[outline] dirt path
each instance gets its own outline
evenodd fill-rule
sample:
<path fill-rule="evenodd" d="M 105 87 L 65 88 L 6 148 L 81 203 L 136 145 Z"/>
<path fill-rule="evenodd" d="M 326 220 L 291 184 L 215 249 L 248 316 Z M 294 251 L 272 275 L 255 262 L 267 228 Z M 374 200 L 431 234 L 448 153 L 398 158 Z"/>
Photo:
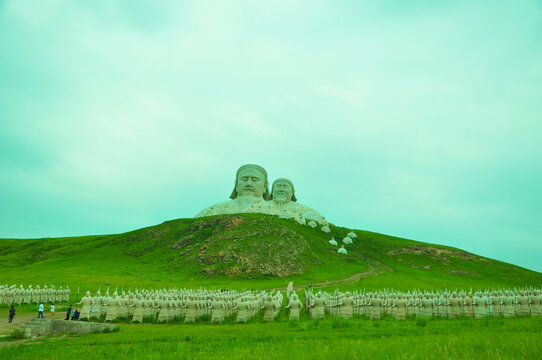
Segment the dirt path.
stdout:
<path fill-rule="evenodd" d="M 16 314 L 14 318 L 12 323 L 8 323 L 8 316 L 0 320 L 0 335 L 7 335 L 11 333 L 15 328 L 21 328 L 23 324 L 32 319 L 37 318 L 37 314 L 22 313 L 24 314 Z"/>
<path fill-rule="evenodd" d="M 350 284 L 358 281 L 362 278 L 368 277 L 377 274 L 377 269 L 371 265 L 369 265 L 369 270 L 362 273 L 358 273 L 346 278 L 334 280 L 329 280 L 322 282 L 312 284 L 312 288 L 319 287 L 327 287 L 335 285 L 339 285 Z M 307 287 L 308 285 L 293 286 L 295 290 L 299 290 Z"/>
<path fill-rule="evenodd" d="M 369 264 L 369 270 L 362 273 L 358 273 L 346 278 L 334 280 L 327 280 L 323 282 L 316 283 L 312 283 L 312 288 L 331 287 L 329 286 L 351 284 L 356 282 L 363 278 L 374 276 L 378 275 L 387 271 L 392 272 L 392 269 L 375 260 L 370 260 L 373 265 Z M 295 285 L 293 290 L 298 291 L 307 288 L 309 284 L 305 284 L 301 285 Z M 286 291 L 286 287 L 277 290 Z"/>

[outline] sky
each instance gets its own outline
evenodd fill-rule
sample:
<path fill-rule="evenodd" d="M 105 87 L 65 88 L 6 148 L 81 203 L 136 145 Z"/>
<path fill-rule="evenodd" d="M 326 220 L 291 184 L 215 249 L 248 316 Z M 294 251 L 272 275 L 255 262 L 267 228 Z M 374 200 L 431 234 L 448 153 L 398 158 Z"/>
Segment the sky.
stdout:
<path fill-rule="evenodd" d="M 542 272 L 542 3 L 538 1 L 320 1 L 224 1 L 0 0 L 0 238 L 32 238 L 121 233 L 173 219 L 190 217 L 211 204 L 226 200 L 233 187 L 235 171 L 241 164 L 256 163 L 266 168 L 271 180 L 285 176 L 293 181 L 299 202 L 315 208 L 334 224 L 455 247 Z"/>

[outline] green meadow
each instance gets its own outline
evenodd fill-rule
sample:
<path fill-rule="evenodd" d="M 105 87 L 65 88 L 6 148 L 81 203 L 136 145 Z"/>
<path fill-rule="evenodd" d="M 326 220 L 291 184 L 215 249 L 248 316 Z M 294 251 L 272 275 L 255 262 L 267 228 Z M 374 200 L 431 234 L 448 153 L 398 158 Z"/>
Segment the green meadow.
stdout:
<path fill-rule="evenodd" d="M 165 287 L 259 289 L 285 288 L 291 280 L 297 286 L 304 287 L 310 283 L 317 287 L 338 287 L 342 289 L 375 288 L 413 289 L 484 288 L 542 286 L 542 274 L 513 265 L 486 258 L 453 248 L 389 236 L 357 229 L 358 236 L 353 245 L 347 245 L 348 255 L 340 255 L 328 241 L 333 236 L 339 241 L 351 230 L 332 225 L 330 234 L 277 217 L 255 214 L 245 214 L 197 219 L 180 219 L 122 234 L 61 238 L 29 239 L 0 239 L 0 283 L 69 286 L 73 292 L 111 288 L 125 289 Z"/>
<path fill-rule="evenodd" d="M 503 319 L 498 318 L 418 321 L 412 318 L 402 321 L 395 321 L 388 318 L 378 321 L 371 321 L 363 319 L 345 320 L 334 318 L 318 321 L 303 319 L 299 322 L 289 322 L 280 314 L 276 323 L 262 323 L 259 318 L 242 325 L 231 325 L 232 318 L 227 318 L 224 325 L 209 325 L 202 321 L 194 325 L 186 325 L 174 322 L 169 324 L 134 324 L 116 323 L 121 330 L 117 332 L 73 337 L 69 335 L 43 338 L 8 346 L 0 344 L 0 359 L 72 359 L 76 358 L 123 359 L 204 359 L 215 358 L 244 359 L 248 358 L 263 359 L 287 358 L 292 359 L 536 359 L 542 358 L 542 319 L 523 318 Z"/>
<path fill-rule="evenodd" d="M 291 221 L 270 216 L 242 214 L 198 219 L 180 219 L 122 234 L 63 238 L 31 239 L 0 239 L 0 283 L 9 284 L 71 286 L 71 303 L 75 303 L 87 290 L 133 290 L 144 287 L 158 289 L 166 287 L 189 288 L 273 289 L 284 288 L 292 280 L 301 296 L 310 282 L 315 288 L 350 290 L 363 289 L 468 289 L 538 287 L 542 286 L 542 274 L 453 248 L 394 237 L 363 230 L 355 230 L 358 236 L 353 245 L 347 246 L 348 256 L 340 255 L 328 241 L 333 236 L 339 241 L 351 230 L 332 225 L 330 234 Z M 33 339 L 10 338 L 14 327 L 0 325 L 0 359 L 63 359 L 86 358 L 174 359 L 245 358 L 270 359 L 277 358 L 300 359 L 537 359 L 542 358 L 542 319 L 524 318 L 504 319 L 498 318 L 421 321 L 413 318 L 398 322 L 386 317 L 380 321 L 371 321 L 357 316 L 352 320 L 331 318 L 321 321 L 310 320 L 304 311 L 299 322 L 289 322 L 283 308 L 274 323 L 264 323 L 261 315 L 242 325 L 234 324 L 233 317 L 226 318 L 223 325 L 209 325 L 209 319 L 203 318 L 194 325 L 183 325 L 179 318 L 167 324 L 130 324 L 127 319 L 118 322 L 119 332 L 78 336 L 65 335 Z M 36 316 L 36 305 L 24 305 L 18 308 L 16 319 L 21 322 Z M 57 319 L 61 318 L 68 304 L 61 304 L 57 310 Z M 1 306 L 0 311 L 7 316 L 8 306 Z"/>

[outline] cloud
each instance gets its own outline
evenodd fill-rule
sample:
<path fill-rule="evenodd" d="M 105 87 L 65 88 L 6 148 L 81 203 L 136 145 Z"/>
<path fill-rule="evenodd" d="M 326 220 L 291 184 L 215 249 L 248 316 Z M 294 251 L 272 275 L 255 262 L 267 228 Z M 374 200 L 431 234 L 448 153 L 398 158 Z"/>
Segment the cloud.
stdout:
<path fill-rule="evenodd" d="M 25 237 L 120 232 L 179 217 L 189 217 L 208 205 L 228 197 L 236 168 L 245 162 L 264 165 L 272 178 L 289 177 L 294 181 L 300 201 L 321 210 L 333 223 L 450 245 L 541 270 L 535 246 L 542 228 L 538 221 L 542 200 L 538 187 L 542 178 L 540 136 L 542 129 L 539 95 L 542 81 L 541 12 L 535 1 L 511 5 L 482 2 L 381 2 L 370 4 L 315 1 L 244 2 L 233 7 L 231 2 L 212 1 L 167 2 L 135 1 L 97 1 L 85 4 L 59 0 L 40 3 L 22 0 L 5 2 L 0 9 L 0 41 L 7 56 L 0 57 L 0 122 L 0 164 L 7 174 L 0 179 L 0 196 L 9 200 L 1 204 L 0 236 Z"/>

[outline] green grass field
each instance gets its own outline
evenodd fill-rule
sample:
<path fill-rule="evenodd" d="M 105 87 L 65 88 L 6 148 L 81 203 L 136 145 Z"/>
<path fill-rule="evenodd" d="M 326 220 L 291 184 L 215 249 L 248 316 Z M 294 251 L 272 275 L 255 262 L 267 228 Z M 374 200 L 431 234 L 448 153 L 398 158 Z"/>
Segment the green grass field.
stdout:
<path fill-rule="evenodd" d="M 455 289 L 542 286 L 542 274 L 452 248 L 357 230 L 358 238 L 348 249 L 348 256 L 339 255 L 328 242 L 332 235 L 340 240 L 351 230 L 333 226 L 330 234 L 277 217 L 244 214 L 200 219 L 180 219 L 123 234 L 64 238 L 31 239 L 0 239 L 0 283 L 14 284 L 69 285 L 72 291 L 71 302 L 75 302 L 85 291 L 117 287 L 121 289 L 177 287 L 196 288 L 270 289 L 286 287 L 290 281 L 301 288 L 312 282 L 315 287 L 349 289 Z M 82 359 L 86 358 L 173 359 L 253 359 L 313 359 L 542 359 L 542 319 L 520 318 L 509 319 L 491 318 L 476 321 L 472 319 L 417 321 L 413 318 L 400 322 L 389 319 L 373 322 L 359 318 L 349 321 L 330 318 L 320 322 L 309 320 L 304 313 L 299 323 L 288 323 L 283 308 L 275 323 L 263 323 L 259 316 L 244 325 L 233 325 L 231 317 L 222 325 L 210 325 L 202 319 L 195 325 L 171 324 L 140 324 L 118 323 L 120 332 L 76 337 L 66 335 L 18 342 L 6 337 L 0 338 L 0 359 Z M 17 320 L 36 316 L 36 306 L 24 305 L 18 309 Z M 13 328 L 0 326 L 0 335 L 7 335 Z M 0 305 L 0 311 L 7 316 L 8 307 Z M 60 318 L 66 304 L 62 304 L 57 311 Z"/>
<path fill-rule="evenodd" d="M 78 337 L 64 336 L 50 337 L 19 345 L 1 346 L 0 359 L 80 359 L 89 358 L 110 359 L 202 359 L 217 358 L 240 359 L 273 359 L 277 358 L 300 359 L 528 359 L 542 359 L 542 319 L 522 318 L 507 319 L 491 318 L 480 320 L 467 319 L 449 320 L 441 319 L 421 322 L 413 319 L 398 322 L 390 319 L 372 322 L 364 319 L 345 320 L 334 318 L 321 321 L 303 321 L 292 323 L 279 316 L 277 323 L 262 323 L 260 319 L 255 319 L 250 323 L 242 325 L 172 324 L 119 324 L 120 332 L 88 335 Z"/>

